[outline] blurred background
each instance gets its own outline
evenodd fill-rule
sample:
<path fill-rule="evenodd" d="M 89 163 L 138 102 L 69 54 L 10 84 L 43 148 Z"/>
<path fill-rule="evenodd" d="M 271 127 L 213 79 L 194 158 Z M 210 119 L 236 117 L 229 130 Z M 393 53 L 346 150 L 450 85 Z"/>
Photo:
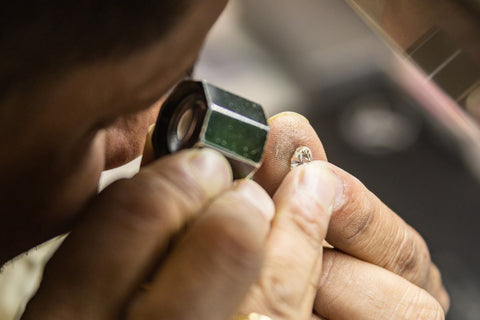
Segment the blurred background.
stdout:
<path fill-rule="evenodd" d="M 358 177 L 362 182 L 423 235 L 429 245 L 434 260 L 439 266 L 452 299 L 448 320 L 480 319 L 480 190 L 478 167 L 480 160 L 478 156 L 480 137 L 474 118 L 480 108 L 480 74 L 478 65 L 479 51 L 468 50 L 480 46 L 480 30 L 463 28 L 462 37 L 451 35 L 452 39 L 463 38 L 467 45 L 450 44 L 445 38 L 421 45 L 422 36 L 436 32 L 446 37 L 468 21 L 459 8 L 457 13 L 441 1 L 389 1 L 367 0 L 362 1 L 314 0 L 245 0 L 233 2 L 213 31 L 196 70 L 196 75 L 263 104 L 269 114 L 290 110 L 304 114 L 319 134 L 330 161 Z M 414 48 L 419 59 L 404 58 Z M 447 18 L 441 16 L 442 11 L 449 11 Z M 434 81 L 441 87 L 441 91 L 433 86 Z M 430 17 L 438 7 L 437 17 Z M 430 53 L 427 46 L 434 46 Z M 414 62 L 419 68 L 411 68 Z"/>
<path fill-rule="evenodd" d="M 463 7 L 446 0 L 385 0 L 320 1 L 310 0 L 233 0 L 212 31 L 196 68 L 195 77 L 204 78 L 219 86 L 261 103 L 270 116 L 281 111 L 296 111 L 306 116 L 317 131 L 325 147 L 330 161 L 356 176 L 388 205 L 424 236 L 443 275 L 452 303 L 447 320 L 480 319 L 480 240 L 477 235 L 480 224 L 480 130 L 476 119 L 480 119 L 480 53 L 480 34 L 477 11 L 479 2 L 467 0 Z M 15 319 L 23 307 L 27 296 L 36 288 L 42 266 L 59 243 L 57 239 L 5 266 L 0 278 L 0 319 Z M 133 175 L 138 167 L 138 160 L 122 168 L 107 172 L 102 177 L 101 187 L 118 177 Z"/>

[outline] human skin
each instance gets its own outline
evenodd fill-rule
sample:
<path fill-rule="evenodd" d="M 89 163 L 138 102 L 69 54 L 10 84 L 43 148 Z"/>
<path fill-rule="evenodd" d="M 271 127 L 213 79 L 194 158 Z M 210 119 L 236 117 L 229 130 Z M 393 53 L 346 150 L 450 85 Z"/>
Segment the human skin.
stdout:
<path fill-rule="evenodd" d="M 398 315 L 407 319 L 442 319 L 449 302 L 438 273 L 430 261 L 427 247 L 420 236 L 350 175 L 327 163 L 320 141 L 306 120 L 294 114 L 282 114 L 270 120 L 272 130 L 263 167 L 255 180 L 232 183 L 231 171 L 225 159 L 211 150 L 188 150 L 147 164 L 133 179 L 118 181 L 97 196 L 96 189 L 100 172 L 105 168 L 130 160 L 141 152 L 148 126 L 159 108 L 154 102 L 181 78 L 193 63 L 206 33 L 225 5 L 224 1 L 209 0 L 194 3 L 167 35 L 125 57 L 109 58 L 85 65 L 78 65 L 44 79 L 38 87 L 12 92 L 2 103 L 1 132 L 3 149 L 10 151 L 2 159 L 1 210 L 3 217 L 0 256 L 2 263 L 19 253 L 59 233 L 70 230 L 70 235 L 48 264 L 40 290 L 27 308 L 24 319 L 108 319 L 122 317 L 129 319 L 167 318 L 172 319 L 228 319 L 235 313 L 263 312 L 277 319 L 305 319 L 324 317 L 332 319 L 376 319 L 381 313 Z M 312 148 L 317 161 L 288 172 L 289 158 L 297 145 L 306 145 Z M 341 275 L 345 268 L 358 275 L 357 282 Z M 343 252 L 323 249 L 324 238 Z M 350 300 L 334 299 L 339 290 L 354 297 Z"/>

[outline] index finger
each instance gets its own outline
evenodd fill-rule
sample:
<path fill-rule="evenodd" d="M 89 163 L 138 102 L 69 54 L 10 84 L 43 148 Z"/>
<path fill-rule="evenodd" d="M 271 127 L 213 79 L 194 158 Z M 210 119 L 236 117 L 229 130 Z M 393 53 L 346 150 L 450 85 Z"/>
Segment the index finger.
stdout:
<path fill-rule="evenodd" d="M 428 248 L 423 238 L 363 185 L 360 181 L 344 171 L 330 164 L 329 168 L 337 175 L 344 185 L 343 201 L 338 201 L 331 218 L 328 235 L 326 240 L 335 247 L 355 257 L 382 267 L 398 274 L 415 284 L 424 288 L 437 298 L 445 308 L 448 307 L 448 297 L 442 285 L 440 274 L 437 269 L 431 262 Z M 315 158 L 325 160 L 326 156 L 322 145 L 315 132 L 306 119 L 293 113 L 284 113 L 270 119 L 271 132 L 263 165 L 254 178 L 270 192 L 274 192 L 289 170 L 290 158 L 298 146 L 306 146 L 310 148 Z"/>
<path fill-rule="evenodd" d="M 290 172 L 290 160 L 294 152 L 299 146 L 308 146 L 312 151 L 313 160 L 326 160 L 327 158 L 322 143 L 307 119 L 299 114 L 291 112 L 284 112 L 270 118 L 268 122 L 270 129 L 269 135 L 265 149 L 264 159 L 262 167 L 256 172 L 254 179 L 272 196 L 280 185 L 284 178 Z"/>
<path fill-rule="evenodd" d="M 355 257 L 382 267 L 399 275 L 413 283 L 425 289 L 438 299 L 444 308 L 448 308 L 448 297 L 442 285 L 440 274 L 437 269 L 432 263 L 427 245 L 420 234 L 387 206 L 371 192 L 358 180 L 358 179 L 329 163 L 329 167 L 343 183 L 343 198 L 334 209 L 327 237 L 327 241 L 335 247 Z"/>
<path fill-rule="evenodd" d="M 23 319 L 38 319 L 40 314 L 52 314 L 63 319 L 105 319 L 118 312 L 127 298 L 136 292 L 138 284 L 146 279 L 168 248 L 171 238 L 177 233 L 215 197 L 229 187 L 232 179 L 228 164 L 224 158 L 212 151 L 204 150 L 187 151 L 163 158 L 144 169 L 132 179 L 118 181 L 107 188 L 86 208 L 84 218 L 70 234 L 57 252 L 47 265 L 41 287 L 29 305 Z"/>
<path fill-rule="evenodd" d="M 339 168 L 329 164 L 329 168 L 336 174 L 344 186 L 342 199 L 334 210 L 330 224 L 327 241 L 334 246 L 358 258 L 386 268 L 403 276 L 416 284 L 423 285 L 430 266 L 430 258 L 428 248 L 420 235 L 387 207 L 357 179 Z M 297 146 L 307 146 L 312 150 L 313 156 L 322 159 L 327 159 L 323 147 L 316 133 L 305 118 L 293 113 L 282 113 L 269 120 L 271 130 L 262 167 L 254 177 L 269 193 L 274 191 L 290 170 L 290 158 Z"/>

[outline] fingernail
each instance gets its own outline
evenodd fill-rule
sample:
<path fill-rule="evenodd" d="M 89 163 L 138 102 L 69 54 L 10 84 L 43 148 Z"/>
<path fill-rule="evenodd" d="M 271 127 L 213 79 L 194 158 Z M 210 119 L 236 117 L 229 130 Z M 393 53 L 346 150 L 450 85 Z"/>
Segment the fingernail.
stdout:
<path fill-rule="evenodd" d="M 192 151 L 192 155 L 189 160 L 190 167 L 193 173 L 197 178 L 200 183 L 204 184 L 205 187 L 217 190 L 231 184 L 233 179 L 232 176 L 231 169 L 226 159 L 218 152 L 205 148 Z"/>
<path fill-rule="evenodd" d="M 307 122 L 309 123 L 309 120 L 304 116 L 298 113 L 289 111 L 285 111 L 280 113 L 279 113 L 273 116 L 268 120 L 271 121 L 272 121 L 278 118 L 285 117 L 290 117 L 292 116 L 301 118 Z"/>
<path fill-rule="evenodd" d="M 235 182 L 235 188 L 236 192 L 241 193 L 246 200 L 247 201 L 258 209 L 267 219 L 269 221 L 273 220 L 274 215 L 275 211 L 274 205 L 272 200 L 265 190 L 256 183 L 250 180 L 239 180 Z"/>
<path fill-rule="evenodd" d="M 312 163 L 302 166 L 302 171 L 298 186 L 301 190 L 313 198 L 320 205 L 325 209 L 328 214 L 331 214 L 337 204 L 338 199 L 342 199 L 343 188 L 343 184 L 337 176 L 329 169 L 325 163 L 321 162 L 312 162 Z"/>

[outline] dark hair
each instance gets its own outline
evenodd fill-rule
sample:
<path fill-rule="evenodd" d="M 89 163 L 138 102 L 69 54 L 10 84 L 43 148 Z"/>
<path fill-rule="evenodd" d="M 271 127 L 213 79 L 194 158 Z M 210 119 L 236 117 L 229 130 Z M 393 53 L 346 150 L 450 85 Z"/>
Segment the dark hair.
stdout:
<path fill-rule="evenodd" d="M 165 33 L 186 6 L 188 0 L 172 0 L 168 1 L 156 0 L 99 0 L 95 1 L 69 0 L 43 0 L 33 1 L 11 0 L 0 3 L 0 97 L 12 86 L 21 81 L 25 81 L 46 73 L 55 71 L 74 64 L 92 61 L 110 55 L 125 55 L 135 48 L 148 44 L 153 39 Z"/>

